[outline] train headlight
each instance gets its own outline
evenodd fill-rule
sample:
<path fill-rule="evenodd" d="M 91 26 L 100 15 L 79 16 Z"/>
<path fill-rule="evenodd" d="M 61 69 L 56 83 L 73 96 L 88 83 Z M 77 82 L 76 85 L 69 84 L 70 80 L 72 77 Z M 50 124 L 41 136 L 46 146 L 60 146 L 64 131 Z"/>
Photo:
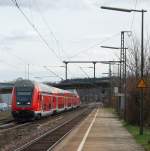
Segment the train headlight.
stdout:
<path fill-rule="evenodd" d="M 17 102 L 18 106 L 20 103 L 21 102 Z"/>
<path fill-rule="evenodd" d="M 28 102 L 26 103 L 29 105 L 32 103 Z"/>

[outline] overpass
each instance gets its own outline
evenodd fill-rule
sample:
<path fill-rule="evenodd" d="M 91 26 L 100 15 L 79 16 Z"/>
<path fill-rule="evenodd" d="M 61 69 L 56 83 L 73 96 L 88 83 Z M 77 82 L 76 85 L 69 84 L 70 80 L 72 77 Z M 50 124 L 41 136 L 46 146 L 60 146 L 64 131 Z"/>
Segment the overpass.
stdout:
<path fill-rule="evenodd" d="M 86 78 L 84 79 L 73 79 L 61 81 L 60 83 L 50 84 L 52 83 L 47 83 L 48 85 L 52 85 L 59 88 L 64 89 L 76 89 L 78 93 L 80 96 L 82 102 L 89 103 L 95 101 L 102 101 L 109 105 L 110 101 L 109 103 L 110 91 L 110 79 L 108 78 L 95 78 L 97 79 L 91 78 Z"/>
<path fill-rule="evenodd" d="M 4 83 L 0 83 L 0 94 L 5 94 L 13 92 L 12 91 L 12 89 L 14 85 L 14 83 L 9 82 L 11 83 L 7 82 L 7 83 L 2 82 Z"/>
<path fill-rule="evenodd" d="M 108 98 L 110 91 L 110 83 L 109 78 L 95 78 L 97 79 L 91 78 L 86 78 L 84 79 L 75 79 L 65 80 L 58 83 L 53 83 L 47 82 L 46 84 L 63 89 L 76 89 L 81 98 L 82 102 L 89 103 L 87 102 L 100 101 L 104 101 L 108 102 Z M 0 94 L 11 94 L 14 83 L 10 82 L 11 83 L 7 82 L 8 83 L 0 83 Z"/>
<path fill-rule="evenodd" d="M 70 79 L 62 81 L 59 83 L 47 83 L 48 85 L 52 85 L 56 87 L 63 88 L 61 89 L 75 88 L 79 88 L 92 87 L 96 87 L 100 86 L 106 88 L 107 88 L 111 85 L 110 84 L 109 78 L 95 78 L 97 79 L 91 78 L 86 78 L 84 79 Z"/>

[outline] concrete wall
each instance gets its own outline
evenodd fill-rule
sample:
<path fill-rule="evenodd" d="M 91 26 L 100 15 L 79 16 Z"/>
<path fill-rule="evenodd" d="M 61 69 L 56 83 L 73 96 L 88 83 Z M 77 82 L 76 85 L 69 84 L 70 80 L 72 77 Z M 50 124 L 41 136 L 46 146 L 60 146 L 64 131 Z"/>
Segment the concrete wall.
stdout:
<path fill-rule="evenodd" d="M 90 87 L 91 88 L 83 88 L 77 89 L 79 95 L 81 99 L 82 103 L 86 103 L 97 102 L 102 102 L 104 103 L 108 101 L 109 91 L 109 89 L 107 88 L 98 87 L 94 88 Z"/>
<path fill-rule="evenodd" d="M 1 102 L 7 103 L 9 106 L 11 103 L 11 95 L 12 97 L 11 93 L 7 93 L 9 94 L 0 94 L 1 100 Z"/>

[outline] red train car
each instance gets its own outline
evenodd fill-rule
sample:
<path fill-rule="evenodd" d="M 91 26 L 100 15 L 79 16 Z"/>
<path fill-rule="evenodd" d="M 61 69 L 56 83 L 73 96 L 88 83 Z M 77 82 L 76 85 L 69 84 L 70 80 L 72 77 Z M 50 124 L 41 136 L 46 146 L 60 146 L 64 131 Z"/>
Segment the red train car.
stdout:
<path fill-rule="evenodd" d="M 81 106 L 80 105 L 80 99 L 77 93 L 60 89 L 50 86 L 36 82 L 35 82 L 28 80 L 17 80 L 15 84 L 12 93 L 12 114 L 14 118 L 14 119 L 18 120 L 31 119 L 41 118 L 41 117 L 50 115 L 54 113 L 61 112 L 65 110 L 67 110 Z"/>

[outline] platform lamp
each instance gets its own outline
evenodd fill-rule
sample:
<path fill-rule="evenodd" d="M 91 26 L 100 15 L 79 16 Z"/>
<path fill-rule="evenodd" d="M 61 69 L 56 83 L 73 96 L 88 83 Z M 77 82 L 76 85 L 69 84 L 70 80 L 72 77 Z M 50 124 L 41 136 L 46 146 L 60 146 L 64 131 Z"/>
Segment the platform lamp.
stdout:
<path fill-rule="evenodd" d="M 131 13 L 132 12 L 140 12 L 141 14 L 141 80 L 143 80 L 143 76 L 144 64 L 144 13 L 148 11 L 147 10 L 141 9 L 142 10 L 133 9 L 117 8 L 113 7 L 101 6 L 101 9 L 105 9 L 109 10 L 118 11 Z M 144 96 L 143 89 L 141 89 L 141 93 L 140 106 L 140 125 L 139 134 L 142 135 L 143 135 L 143 126 L 144 122 L 143 117 L 143 104 Z"/>

